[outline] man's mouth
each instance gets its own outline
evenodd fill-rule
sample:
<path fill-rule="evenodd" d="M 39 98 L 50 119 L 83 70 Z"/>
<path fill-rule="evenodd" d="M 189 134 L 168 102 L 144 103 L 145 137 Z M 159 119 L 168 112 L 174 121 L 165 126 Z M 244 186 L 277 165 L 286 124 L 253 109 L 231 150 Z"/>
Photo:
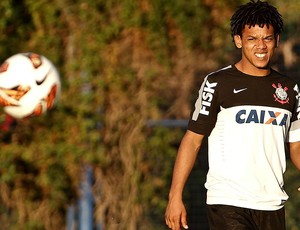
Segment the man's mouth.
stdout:
<path fill-rule="evenodd" d="M 255 53 L 255 56 L 259 58 L 264 58 L 266 55 L 266 53 Z"/>

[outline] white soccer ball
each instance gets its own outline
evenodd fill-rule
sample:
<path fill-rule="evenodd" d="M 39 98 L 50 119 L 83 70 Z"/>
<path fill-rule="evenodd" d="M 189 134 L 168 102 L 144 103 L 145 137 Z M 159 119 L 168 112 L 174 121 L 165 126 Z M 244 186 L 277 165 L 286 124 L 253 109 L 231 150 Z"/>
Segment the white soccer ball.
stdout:
<path fill-rule="evenodd" d="M 20 119 L 33 116 L 38 116 L 44 113 L 48 110 L 52 108 L 57 101 L 61 90 L 61 83 L 58 71 L 57 70 L 50 60 L 43 56 L 35 53 L 18 53 L 8 58 L 0 67 L 0 105 L 4 107 L 4 111 L 11 116 L 17 119 Z"/>

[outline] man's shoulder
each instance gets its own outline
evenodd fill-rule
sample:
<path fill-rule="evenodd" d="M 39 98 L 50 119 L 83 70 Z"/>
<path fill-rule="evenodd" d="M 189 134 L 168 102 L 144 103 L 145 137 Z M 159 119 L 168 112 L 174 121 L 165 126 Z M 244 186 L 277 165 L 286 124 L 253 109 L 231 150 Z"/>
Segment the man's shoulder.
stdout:
<path fill-rule="evenodd" d="M 224 78 L 224 76 L 226 76 L 234 74 L 236 72 L 235 69 L 234 67 L 233 69 L 233 65 L 228 65 L 228 66 L 221 68 L 212 72 L 208 74 L 207 75 L 206 77 L 207 79 L 220 80 Z"/>
<path fill-rule="evenodd" d="M 295 79 L 291 77 L 276 70 L 272 69 L 271 68 L 272 74 L 272 76 L 275 77 L 279 78 L 285 81 L 286 82 L 291 82 L 289 83 L 294 85 L 297 84 L 297 83 L 296 79 Z"/>
<path fill-rule="evenodd" d="M 233 69 L 233 65 L 228 65 L 228 66 L 220 68 L 208 74 L 208 76 L 211 75 L 217 75 L 221 74 L 225 72 L 232 71 Z"/>

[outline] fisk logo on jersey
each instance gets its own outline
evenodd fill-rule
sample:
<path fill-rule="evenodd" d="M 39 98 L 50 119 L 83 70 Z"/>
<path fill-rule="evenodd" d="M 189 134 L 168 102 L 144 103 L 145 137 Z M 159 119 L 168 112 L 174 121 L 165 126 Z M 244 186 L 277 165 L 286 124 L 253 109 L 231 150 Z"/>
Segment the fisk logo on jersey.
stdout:
<path fill-rule="evenodd" d="M 200 112 L 200 114 L 207 115 L 209 114 L 209 111 L 207 110 L 211 105 L 211 100 L 212 102 L 214 91 L 215 93 L 214 87 L 216 87 L 217 83 L 209 83 L 208 79 L 205 84 L 205 86 L 203 90 L 202 97 L 202 106 Z"/>
<path fill-rule="evenodd" d="M 267 110 L 254 110 L 256 109 L 248 110 L 244 109 L 239 111 L 238 111 L 236 115 L 236 122 L 239 124 L 249 123 L 268 124 L 281 126 L 285 126 L 288 119 L 288 114 L 280 112 L 271 111 Z"/>
<path fill-rule="evenodd" d="M 211 101 L 212 101 L 215 90 L 214 88 L 216 87 L 217 83 L 210 83 L 207 79 L 206 81 L 202 91 L 201 89 L 199 92 L 199 94 L 200 94 L 198 99 L 196 102 L 195 106 L 195 110 L 191 119 L 196 121 L 198 119 L 198 115 L 201 114 L 205 115 L 209 115 L 209 111 L 208 110 L 211 105 Z"/>

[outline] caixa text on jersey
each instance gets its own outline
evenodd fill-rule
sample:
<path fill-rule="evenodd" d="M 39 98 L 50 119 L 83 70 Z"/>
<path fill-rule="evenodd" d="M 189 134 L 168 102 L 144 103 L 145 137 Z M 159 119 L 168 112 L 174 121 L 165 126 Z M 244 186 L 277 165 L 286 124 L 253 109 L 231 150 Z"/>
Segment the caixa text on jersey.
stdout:
<path fill-rule="evenodd" d="M 236 121 L 238 124 L 251 123 L 268 124 L 281 126 L 285 126 L 288 118 L 288 114 L 281 112 L 270 111 L 264 110 L 257 110 L 253 109 L 249 110 L 243 109 L 239 111 L 238 111 L 236 115 Z"/>

